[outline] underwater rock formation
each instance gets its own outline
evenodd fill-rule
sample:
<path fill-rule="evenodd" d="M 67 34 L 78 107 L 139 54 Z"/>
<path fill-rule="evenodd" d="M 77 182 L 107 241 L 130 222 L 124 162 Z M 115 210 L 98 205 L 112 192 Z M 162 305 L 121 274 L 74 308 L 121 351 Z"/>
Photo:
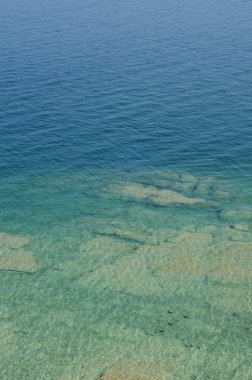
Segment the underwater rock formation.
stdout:
<path fill-rule="evenodd" d="M 80 278 L 79 283 L 88 287 L 99 287 L 104 289 L 106 288 L 115 291 L 120 291 L 130 293 L 134 295 L 145 295 L 147 296 L 160 294 L 162 290 L 156 278 L 151 275 L 151 272 L 146 265 L 146 262 L 140 258 L 129 257 L 124 259 L 115 261 L 112 264 L 104 265 L 94 270 L 90 273 Z"/>
<path fill-rule="evenodd" d="M 252 220 L 252 209 L 250 208 L 245 208 L 245 209 L 227 210 L 223 210 L 220 214 L 220 218 L 224 219 L 239 220 Z"/>
<path fill-rule="evenodd" d="M 19 272 L 23 272 L 32 273 L 36 272 L 38 269 L 38 265 L 32 253 L 24 249 L 25 246 L 28 245 L 29 241 L 27 238 L 3 233 L 0 233 L 0 270 Z"/>
<path fill-rule="evenodd" d="M 193 275 L 203 275 L 207 270 L 207 256 L 212 238 L 209 234 L 183 231 L 173 238 L 171 242 L 160 244 L 156 246 L 143 246 L 138 249 L 137 253 L 149 260 L 152 264 L 153 273 L 156 275 L 170 274 Z"/>
<path fill-rule="evenodd" d="M 21 248 L 27 245 L 28 245 L 29 241 L 27 238 L 9 234 L 5 233 L 0 233 L 0 249 L 8 248 L 11 249 L 16 249 Z"/>
<path fill-rule="evenodd" d="M 18 272 L 22 272 L 33 273 L 37 271 L 39 267 L 32 253 L 30 252 L 25 251 L 21 250 L 19 250 L 15 252 L 14 253 L 10 251 L 5 253 L 4 255 L 0 255 L 0 270 L 13 271 Z"/>
<path fill-rule="evenodd" d="M 172 190 L 164 189 L 159 189 L 153 186 L 145 186 L 139 183 L 122 183 L 108 186 L 106 190 L 109 194 L 118 195 L 121 199 L 147 203 L 159 206 L 177 205 L 176 204 L 193 206 L 194 205 L 207 205 L 207 203 L 204 199 L 198 198 L 192 198 L 179 193 Z"/>
<path fill-rule="evenodd" d="M 222 181 L 218 181 L 212 177 L 195 177 L 194 175 L 187 173 L 182 173 L 165 171 L 159 170 L 161 171 L 155 171 L 150 174 L 146 174 L 138 177 L 139 182 L 144 184 L 146 186 L 152 186 L 163 189 L 167 189 L 183 193 L 191 197 L 197 196 L 204 197 L 210 197 L 225 198 L 229 196 L 229 192 L 227 188 L 227 183 Z"/>

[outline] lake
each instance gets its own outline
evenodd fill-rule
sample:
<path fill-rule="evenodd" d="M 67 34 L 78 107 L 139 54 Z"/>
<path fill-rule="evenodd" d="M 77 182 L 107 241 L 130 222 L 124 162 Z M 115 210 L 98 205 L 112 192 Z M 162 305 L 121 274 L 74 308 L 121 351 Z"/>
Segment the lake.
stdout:
<path fill-rule="evenodd" d="M 0 179 L 0 343 L 0 378 L 4 380 L 235 380 L 252 380 L 252 331 L 252 191 L 252 70 L 252 2 L 248 0 L 167 1 L 163 0 L 54 1 L 14 1 L 8 3 L 0 0 Z"/>

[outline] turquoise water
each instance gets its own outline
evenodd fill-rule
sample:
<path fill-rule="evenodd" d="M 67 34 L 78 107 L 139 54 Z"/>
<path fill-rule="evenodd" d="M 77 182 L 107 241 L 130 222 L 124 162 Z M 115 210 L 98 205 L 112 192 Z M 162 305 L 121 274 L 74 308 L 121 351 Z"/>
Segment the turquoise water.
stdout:
<path fill-rule="evenodd" d="M 0 104 L 1 116 L 0 133 L 0 205 L 0 380 L 76 380 L 80 379 L 97 380 L 252 380 L 251 286 L 252 282 L 252 197 L 251 70 L 252 2 L 194 1 L 110 1 L 103 3 L 92 1 L 16 2 L 0 3 Z"/>

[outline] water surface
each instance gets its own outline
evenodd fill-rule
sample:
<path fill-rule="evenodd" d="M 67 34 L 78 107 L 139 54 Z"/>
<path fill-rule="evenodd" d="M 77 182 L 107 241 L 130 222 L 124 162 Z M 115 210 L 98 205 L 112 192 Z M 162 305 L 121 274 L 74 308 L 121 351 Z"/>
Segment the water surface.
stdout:
<path fill-rule="evenodd" d="M 87 1 L 19 2 L 15 0 L 10 3 L 0 2 L 0 117 L 0 202 L 0 279 L 1 283 L 0 336 L 0 378 L 6 380 L 132 379 L 156 380 L 177 379 L 248 380 L 252 378 L 251 358 L 252 198 L 251 69 L 252 3 L 248 1 L 169 1 Z"/>

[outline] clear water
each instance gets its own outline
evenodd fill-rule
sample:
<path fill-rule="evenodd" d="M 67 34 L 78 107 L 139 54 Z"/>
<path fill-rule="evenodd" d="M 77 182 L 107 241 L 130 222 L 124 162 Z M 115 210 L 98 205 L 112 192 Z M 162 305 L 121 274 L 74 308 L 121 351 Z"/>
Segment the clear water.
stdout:
<path fill-rule="evenodd" d="M 252 334 L 251 330 L 252 314 L 251 287 L 252 283 L 252 134 L 251 81 L 252 1 L 140 1 L 43 1 L 8 2 L 0 1 L 0 134 L 0 226 L 0 379 L 107 380 L 196 380 L 252 380 Z"/>

